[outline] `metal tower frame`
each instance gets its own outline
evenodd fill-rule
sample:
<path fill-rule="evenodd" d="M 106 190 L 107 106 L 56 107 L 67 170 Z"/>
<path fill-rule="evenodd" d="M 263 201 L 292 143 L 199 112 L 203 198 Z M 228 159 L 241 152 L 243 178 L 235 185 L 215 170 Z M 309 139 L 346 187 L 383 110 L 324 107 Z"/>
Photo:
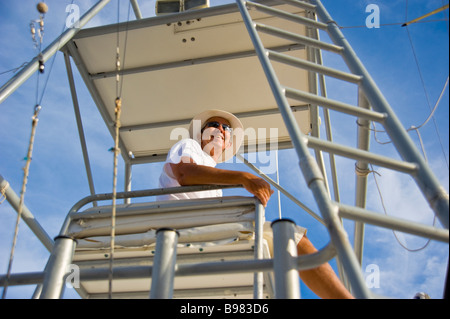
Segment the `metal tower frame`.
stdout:
<path fill-rule="evenodd" d="M 159 282 L 155 281 L 154 287 L 163 287 L 162 291 L 154 288 L 151 297 L 171 297 L 173 278 L 178 273 L 197 271 L 232 273 L 242 271 L 260 272 L 275 271 L 275 296 L 281 298 L 299 298 L 298 286 L 290 286 L 294 280 L 288 272 L 293 265 L 301 269 L 307 269 L 337 256 L 348 280 L 353 294 L 358 298 L 371 298 L 371 294 L 366 286 L 361 270 L 361 262 L 365 223 L 413 234 L 448 243 L 449 213 L 449 198 L 384 97 L 331 16 L 319 0 L 302 1 L 298 0 L 254 1 L 235 0 L 269 84 L 299 160 L 299 166 L 320 210 L 320 216 L 316 215 L 299 201 L 292 199 L 324 224 L 332 241 L 315 255 L 289 258 L 291 252 L 281 249 L 274 259 L 264 260 L 258 251 L 255 260 L 244 260 L 240 264 L 231 262 L 225 266 L 207 263 L 199 265 L 195 271 L 188 266 L 175 271 L 174 255 L 166 252 L 174 247 L 176 238 L 171 231 L 161 231 L 158 236 L 158 242 L 168 242 L 166 246 L 157 245 L 159 260 L 153 267 L 137 268 L 120 274 L 131 277 L 136 276 L 134 272 L 159 274 L 157 266 L 165 263 L 172 265 L 171 277 L 158 276 Z M 408 174 L 412 176 L 445 230 L 378 214 L 365 209 L 368 164 L 373 164 Z M 61 233 L 53 243 L 25 207 L 24 219 L 37 236 L 52 253 L 47 269 L 43 273 L 13 274 L 9 280 L 10 285 L 26 282 L 32 283 L 43 282 L 42 297 L 59 297 L 65 273 L 65 267 L 71 260 L 75 247 L 74 240 L 65 233 L 74 212 L 70 213 Z M 357 175 L 355 206 L 344 205 L 330 198 L 322 156 L 323 151 L 331 154 L 334 194 L 338 192 L 333 155 L 348 157 L 355 160 L 357 170 L 362 173 Z M 358 149 L 332 143 L 330 134 L 325 141 L 319 138 L 318 127 L 318 108 L 323 108 L 327 130 L 331 135 L 328 113 L 328 109 L 355 116 L 358 122 Z M 321 86 L 322 97 L 314 93 L 315 88 L 307 92 L 285 86 L 280 81 L 272 65 L 273 60 L 296 68 L 301 68 L 309 72 L 311 86 Z M 369 153 L 369 126 L 372 121 L 381 123 L 404 161 Z M 324 76 L 330 76 L 358 85 L 359 105 L 355 106 L 326 98 Z M 266 34 L 294 42 L 307 48 L 308 62 L 265 47 L 259 34 Z M 254 21 L 251 14 L 253 10 L 306 26 L 309 31 L 308 37 Z M 45 61 L 60 49 L 64 49 L 69 81 L 72 77 L 68 53 L 73 54 L 71 39 L 76 35 L 78 29 L 69 29 L 44 50 Z M 312 129 L 310 135 L 302 134 L 288 99 L 310 104 Z M 0 103 L 38 69 L 38 62 L 36 58 L 0 89 Z M 341 55 L 351 73 L 342 72 L 322 65 L 321 49 Z M 137 196 L 152 196 L 160 190 L 132 192 L 129 183 L 133 161 L 125 160 L 127 183 L 121 197 L 128 199 Z M 274 227 L 275 240 L 282 248 L 292 230 L 289 222 L 283 221 Z M 347 218 L 355 221 L 355 247 L 352 247 L 340 219 Z M 84 25 L 110 1 L 101 0 L 80 19 L 80 26 Z M 17 208 L 17 195 L 9 187 L 7 181 L 0 176 L 0 185 L 12 206 Z M 300 8 L 306 12 L 304 17 L 272 7 L 279 2 Z M 86 201 L 93 202 L 109 198 L 110 194 L 96 196 L 93 185 L 90 181 L 92 195 Z M 333 42 L 333 45 L 319 40 L 319 30 L 326 32 Z M 90 177 L 89 161 L 83 140 L 81 139 L 87 172 Z M 73 81 L 70 81 L 75 109 L 78 109 Z M 137 19 L 142 18 L 136 1 L 132 1 Z M 262 174 L 275 187 L 286 193 L 283 188 Z M 259 276 L 259 288 L 255 292 L 255 297 L 261 297 Z M 194 17 L 198 14 L 194 11 L 183 15 Z M 236 10 L 236 6 L 227 6 L 227 10 Z M 260 213 L 260 204 L 256 203 L 256 211 Z M 257 228 L 261 225 L 260 219 L 256 218 Z M 315 157 L 310 154 L 310 148 L 314 149 Z M 0 283 L 5 283 L 5 278 L 1 275 Z M 77 119 L 81 133 L 81 121 Z M 86 278 L 94 275 L 86 273 Z M 258 170 L 247 162 L 252 169 Z M 105 271 L 96 275 L 105 275 Z"/>

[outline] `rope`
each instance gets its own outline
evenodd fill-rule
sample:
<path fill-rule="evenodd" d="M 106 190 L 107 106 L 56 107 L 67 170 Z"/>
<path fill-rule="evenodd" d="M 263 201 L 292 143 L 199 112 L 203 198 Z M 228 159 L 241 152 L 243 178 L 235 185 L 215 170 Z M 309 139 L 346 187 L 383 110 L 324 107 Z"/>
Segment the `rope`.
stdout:
<path fill-rule="evenodd" d="M 448 76 L 445 83 L 441 91 L 440 95 L 435 104 L 433 108 L 430 107 L 431 111 L 427 118 L 423 123 L 418 126 L 413 125 L 407 129 L 408 132 L 414 130 L 417 132 L 422 151 L 426 159 L 424 146 L 420 135 L 419 130 L 424 126 L 432 119 L 433 119 L 435 129 L 440 143 L 441 149 L 444 155 L 444 158 L 446 162 L 447 168 L 449 168 L 447 157 L 445 156 L 445 152 L 442 143 L 437 127 L 434 117 L 434 113 L 435 113 L 448 86 L 449 80 Z M 383 142 L 377 139 L 377 133 L 387 133 L 383 130 L 377 130 L 373 121 L 372 123 L 374 129 L 368 129 L 374 132 L 374 138 L 376 142 L 382 145 L 388 144 L 393 141 L 390 140 Z"/>
<path fill-rule="evenodd" d="M 40 74 L 44 73 L 44 66 L 45 68 L 42 52 L 42 47 L 44 32 L 44 18 L 48 8 L 46 4 L 42 2 L 40 2 L 37 7 L 40 14 L 38 20 L 31 21 L 30 25 L 32 38 L 34 45 L 38 50 L 39 71 L 37 75 L 36 94 L 36 101 L 32 118 L 32 125 L 27 154 L 25 158 L 26 162 L 23 169 L 24 173 L 23 177 L 18 209 L 13 238 L 4 288 L 2 294 L 2 299 L 5 299 L 12 268 L 17 242 L 19 227 L 24 204 L 24 200 L 29 173 L 37 125 L 38 123 L 38 116 L 41 109 L 41 102 L 45 92 L 45 87 L 39 100 L 39 86 Z M 37 30 L 37 34 L 39 38 L 39 41 L 36 40 L 36 32 L 35 23 L 38 23 L 39 27 Z"/>
<path fill-rule="evenodd" d="M 367 169 L 363 169 L 357 166 L 356 162 L 355 165 L 355 171 L 356 175 L 362 177 L 366 177 L 371 173 L 375 173 L 379 175 L 381 175 L 377 172 L 372 170 Z"/>
<path fill-rule="evenodd" d="M 120 113 L 121 115 L 121 99 L 118 97 L 115 101 L 115 138 L 114 157 L 113 180 L 112 205 L 111 230 L 110 250 L 109 269 L 109 298 L 112 299 L 112 289 L 113 267 L 115 241 L 116 215 L 116 209 L 117 187 L 117 176 L 118 156 L 120 152 L 119 143 Z"/>
<path fill-rule="evenodd" d="M 112 203 L 111 224 L 109 270 L 108 289 L 108 295 L 109 299 L 112 299 L 113 266 L 114 258 L 115 242 L 116 220 L 116 211 L 117 189 L 117 178 L 118 156 L 120 154 L 119 137 L 119 133 L 121 124 L 120 120 L 122 103 L 121 94 L 122 96 L 123 78 L 121 81 L 120 43 L 119 30 L 120 8 L 120 0 L 118 0 L 117 13 L 117 25 L 118 27 L 116 35 L 116 87 L 115 114 L 115 136 L 114 143 L 113 180 Z M 128 8 L 128 14 L 126 30 L 123 64 L 125 64 L 125 58 L 128 34 L 128 24 L 130 13 L 131 1 Z"/>
<path fill-rule="evenodd" d="M 417 128 L 413 126 L 411 126 L 410 130 L 414 129 L 418 129 L 427 124 L 430 119 L 433 118 L 435 112 L 444 94 L 449 82 L 449 77 L 447 77 L 447 79 L 442 90 L 441 91 L 440 95 L 431 112 L 427 119 L 420 125 Z"/>
<path fill-rule="evenodd" d="M 428 239 L 426 243 L 421 247 L 414 249 L 408 248 L 405 243 L 404 245 L 398 237 L 396 232 L 393 229 L 392 232 L 396 240 L 401 247 L 410 252 L 418 252 L 426 248 L 429 244 L 431 240 L 432 239 Z M 387 210 L 384 201 L 378 182 L 375 173 L 381 176 L 381 174 L 380 174 L 374 170 L 372 164 L 370 164 L 372 173 L 373 173 L 374 179 L 378 193 L 380 197 L 381 204 L 385 215 L 388 216 Z M 436 220 L 436 216 L 434 216 L 433 222 L 433 226 L 435 226 Z"/>
<path fill-rule="evenodd" d="M 5 201 L 6 197 L 6 190 L 10 187 L 9 182 L 6 182 L 6 183 L 3 188 L 0 189 L 0 204 L 1 204 Z"/>
<path fill-rule="evenodd" d="M 7 272 L 6 279 L 4 287 L 2 294 L 2 299 L 5 299 L 9 281 L 11 273 L 12 265 L 14 257 L 15 249 L 17 243 L 18 231 L 24 204 L 24 198 L 26 190 L 27 181 L 28 181 L 29 170 L 32 158 L 32 154 L 36 129 L 38 121 L 38 115 L 42 106 L 36 105 L 34 110 L 34 114 L 32 118 L 32 126 L 28 149 L 26 158 L 26 163 L 23 169 L 24 173 L 21 190 L 17 217 L 15 225 L 13 240 L 10 255 Z"/>
<path fill-rule="evenodd" d="M 415 130 L 418 136 L 419 141 L 424 158 L 427 163 L 428 161 L 428 160 L 425 149 L 421 135 L 419 129 L 412 126 L 410 129 L 412 130 L 413 129 Z"/>

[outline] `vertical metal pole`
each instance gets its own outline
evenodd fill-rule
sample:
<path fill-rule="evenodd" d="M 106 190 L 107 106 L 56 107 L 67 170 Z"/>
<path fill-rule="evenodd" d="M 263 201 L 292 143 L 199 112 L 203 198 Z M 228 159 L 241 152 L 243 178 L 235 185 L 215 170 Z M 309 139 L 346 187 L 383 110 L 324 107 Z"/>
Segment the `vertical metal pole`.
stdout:
<path fill-rule="evenodd" d="M 72 67 L 71 67 L 69 55 L 67 51 L 65 51 L 64 54 L 65 63 L 67 72 L 74 110 L 79 136 L 86 172 L 88 180 L 88 183 L 91 195 L 95 195 L 95 190 L 94 185 L 90 163 L 86 143 L 79 105 L 73 75 Z M 94 201 L 92 206 L 96 207 L 98 202 Z"/>
<path fill-rule="evenodd" d="M 273 258 L 274 262 L 275 286 L 275 297 L 278 299 L 300 299 L 300 287 L 298 270 L 296 266 L 297 248 L 295 242 L 295 223 L 288 219 L 279 219 L 272 223 L 273 234 L 274 238 L 273 246 L 274 254 Z"/>
<path fill-rule="evenodd" d="M 255 246 L 254 251 L 255 255 L 255 259 L 263 259 L 263 235 L 264 213 L 264 207 L 257 198 L 255 201 L 255 240 L 254 244 Z M 263 299 L 263 287 L 264 277 L 262 272 L 254 272 L 254 299 Z"/>
<path fill-rule="evenodd" d="M 59 236 L 55 238 L 55 244 L 45 270 L 45 274 L 42 291 L 39 299 L 59 299 L 62 295 L 65 283 L 65 276 L 68 272 L 68 266 L 71 264 L 76 245 L 76 241 L 70 237 L 64 236 Z"/>
<path fill-rule="evenodd" d="M 42 288 L 42 283 L 41 283 L 37 285 L 31 299 L 39 299 L 41 294 Z"/>
<path fill-rule="evenodd" d="M 355 206 L 363 208 L 366 208 L 367 185 L 368 167 L 369 169 L 368 163 L 363 161 L 357 161 L 355 169 L 356 171 L 356 183 Z M 364 150 L 368 151 L 370 143 L 370 121 L 359 117 L 357 121 L 358 125 L 358 148 Z M 354 228 L 354 247 L 355 253 L 361 265 L 362 265 L 364 242 L 364 238 L 365 226 L 363 222 L 356 221 Z M 363 92 L 359 89 L 359 106 L 363 108 L 370 109 L 370 106 Z"/>
<path fill-rule="evenodd" d="M 157 231 L 156 248 L 152 276 L 150 295 L 150 299 L 171 299 L 173 296 L 173 291 L 176 256 L 176 250 L 179 234 L 174 229 L 162 228 Z"/>
<path fill-rule="evenodd" d="M 124 187 L 124 191 L 127 192 L 131 191 L 132 172 L 132 165 L 129 163 L 125 163 L 125 176 Z M 125 198 L 124 199 L 124 204 L 129 204 L 131 201 L 129 197 Z"/>

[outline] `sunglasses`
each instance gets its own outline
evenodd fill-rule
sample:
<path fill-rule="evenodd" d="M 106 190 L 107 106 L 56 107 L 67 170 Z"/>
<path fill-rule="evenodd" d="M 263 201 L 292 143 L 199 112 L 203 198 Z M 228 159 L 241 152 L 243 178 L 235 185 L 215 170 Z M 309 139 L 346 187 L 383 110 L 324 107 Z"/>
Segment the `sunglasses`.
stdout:
<path fill-rule="evenodd" d="M 210 121 L 212 122 L 207 122 L 201 131 L 203 132 L 206 128 L 212 127 L 215 128 L 219 128 L 221 125 L 223 130 L 228 132 L 231 133 L 232 131 L 232 127 L 229 125 L 217 122 L 218 121 Z"/>

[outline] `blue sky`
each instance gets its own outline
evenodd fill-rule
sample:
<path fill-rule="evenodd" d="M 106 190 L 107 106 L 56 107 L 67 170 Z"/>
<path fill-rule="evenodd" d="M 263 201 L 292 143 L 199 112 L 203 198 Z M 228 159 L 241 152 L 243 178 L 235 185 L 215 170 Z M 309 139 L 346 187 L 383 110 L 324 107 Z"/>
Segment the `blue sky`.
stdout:
<path fill-rule="evenodd" d="M 334 20 L 343 28 L 343 32 L 406 128 L 424 123 L 442 92 L 448 76 L 448 10 L 405 28 L 401 24 L 445 5 L 449 1 L 389 0 L 322 0 Z M 74 203 L 89 193 L 62 53 L 57 53 L 56 58 L 47 62 L 45 75 L 39 79 L 39 100 L 48 74 L 50 78 L 43 97 L 26 195 L 25 203 L 51 237 L 56 236 L 67 213 Z M 367 226 L 363 265 L 363 271 L 370 265 L 377 265 L 380 271 L 380 287 L 371 289 L 374 293 L 397 298 L 411 298 L 417 291 L 425 291 L 433 298 L 441 298 L 448 259 L 448 245 L 435 242 L 403 234 Z M 0 173 L 18 194 L 20 190 L 31 125 L 31 118 L 36 100 L 37 76 L 33 75 L 25 84 L 0 105 Z M 33 46 L 29 30 L 30 21 L 39 17 L 35 8 L 37 1 L 2 1 L 0 3 L 0 25 L 4 40 L 0 49 L 0 84 L 4 84 L 14 73 L 9 71 L 32 59 L 38 53 Z M 113 145 L 113 141 L 76 71 L 77 89 L 96 189 L 97 193 L 109 193 L 112 189 L 112 153 L 108 151 Z M 375 166 L 376 177 L 388 215 L 401 217 L 431 225 L 433 221 L 433 215 L 411 178 Z M 429 164 L 447 192 L 449 184 L 448 151 L 449 104 L 447 87 L 432 119 L 419 130 Z M 41 271 L 49 254 L 21 221 L 12 272 Z M 293 150 L 279 152 L 280 183 L 318 213 L 308 188 L 304 186 Z M 308 236 L 319 249 L 328 243 L 329 237 L 324 227 L 282 195 L 283 217 L 289 217 L 308 229 Z M 16 215 L 5 200 L 0 206 L 0 273 L 6 273 Z M 48 0 L 49 11 L 45 18 L 44 48 L 65 28 L 66 6 L 73 1 Z M 341 202 L 348 204 L 354 204 L 354 161 L 337 157 Z M 355 121 L 331 112 L 334 141 L 348 145 L 354 145 L 356 128 Z M 138 165 L 133 168 L 133 189 L 156 188 L 161 163 L 149 165 Z M 355 90 L 336 81 L 326 80 L 329 98 L 340 99 L 352 104 L 356 103 Z M 100 15 L 92 20 L 87 26 L 115 23 L 117 0 L 112 0 Z M 372 174 L 369 179 L 368 208 L 383 213 L 380 197 Z M 368 4 L 376 4 L 380 9 L 380 28 L 367 28 L 365 24 Z M 374 152 L 399 158 L 391 144 L 381 144 L 371 137 L 371 148 Z M 34 287 L 25 286 L 8 288 L 8 298 L 30 298 Z M 267 219 L 272 220 L 278 217 L 278 202 L 274 194 L 267 208 Z M 139 1 L 144 18 L 154 15 L 154 1 Z M 345 66 L 332 55 L 324 54 L 324 62 L 345 70 Z M 96 1 L 75 1 L 82 14 Z M 244 164 L 221 164 L 223 168 L 248 170 Z M 128 2 L 122 0 L 121 22 L 126 20 Z M 343 221 L 351 239 L 353 234 L 353 222 Z M 314 294 L 302 285 L 302 297 L 315 298 Z M 420 149 L 419 136 L 412 130 L 410 136 Z M 384 142 L 390 139 L 383 133 L 377 133 L 377 139 Z M 72 289 L 66 289 L 66 298 L 76 297 Z M 424 249 L 414 253 L 404 249 L 416 249 L 427 245 Z M 123 185 L 123 174 L 120 166 L 119 185 Z M 211 5 L 222 4 L 226 1 L 212 0 Z M 234 194 L 231 190 L 224 194 Z"/>

